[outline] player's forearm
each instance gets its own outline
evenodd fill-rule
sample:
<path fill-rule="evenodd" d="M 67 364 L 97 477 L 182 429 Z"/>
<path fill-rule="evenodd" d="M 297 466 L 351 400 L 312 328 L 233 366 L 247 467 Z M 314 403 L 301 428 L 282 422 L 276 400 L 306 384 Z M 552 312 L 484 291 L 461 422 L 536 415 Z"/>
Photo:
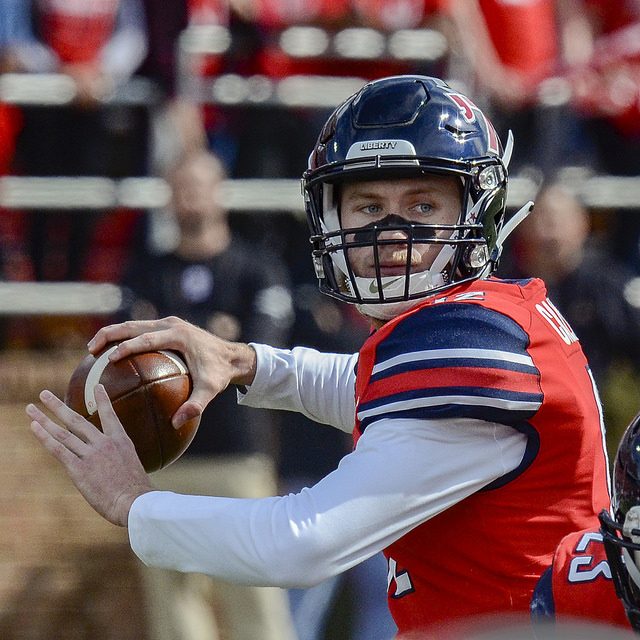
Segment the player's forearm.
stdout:
<path fill-rule="evenodd" d="M 308 588 L 331 576 L 340 573 L 347 566 L 335 566 L 331 552 L 321 541 L 314 532 L 300 530 L 301 521 L 294 522 L 289 519 L 290 499 L 278 497 L 258 499 L 239 499 L 181 495 L 168 492 L 153 492 L 138 498 L 129 515 L 129 532 L 131 548 L 146 565 L 185 572 L 198 572 L 235 583 L 248 585 Z"/>
<path fill-rule="evenodd" d="M 383 549 L 416 526 L 511 470 L 521 461 L 527 438 L 507 427 L 469 420 L 461 424 L 451 421 L 430 424 L 406 420 L 371 425 L 360 439 L 356 450 L 344 458 L 338 468 L 315 485 L 296 494 L 262 499 L 236 499 L 180 495 L 168 492 L 153 492 L 143 495 L 134 502 L 129 518 L 129 535 L 132 548 L 142 561 L 150 565 L 187 572 L 202 572 L 229 581 L 260 586 L 309 587 L 346 570 Z"/>
<path fill-rule="evenodd" d="M 296 348 L 292 350 L 275 349 L 264 345 L 254 344 L 256 356 L 253 382 L 245 395 L 239 395 L 239 403 L 256 407 L 297 411 L 317 422 L 331 425 L 348 432 L 353 428 L 355 405 L 354 395 L 356 354 L 329 354 L 306 348 Z"/>

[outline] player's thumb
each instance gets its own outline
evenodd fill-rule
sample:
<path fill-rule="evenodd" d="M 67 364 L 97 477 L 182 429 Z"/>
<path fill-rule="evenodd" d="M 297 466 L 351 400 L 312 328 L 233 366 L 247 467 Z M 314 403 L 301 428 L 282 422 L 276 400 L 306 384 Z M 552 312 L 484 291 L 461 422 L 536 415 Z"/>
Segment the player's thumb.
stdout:
<path fill-rule="evenodd" d="M 172 424 L 175 429 L 179 429 L 181 427 L 187 422 L 201 416 L 209 399 L 203 399 L 198 396 L 197 392 L 194 391 L 190 398 L 182 405 L 178 409 L 172 418 Z"/>

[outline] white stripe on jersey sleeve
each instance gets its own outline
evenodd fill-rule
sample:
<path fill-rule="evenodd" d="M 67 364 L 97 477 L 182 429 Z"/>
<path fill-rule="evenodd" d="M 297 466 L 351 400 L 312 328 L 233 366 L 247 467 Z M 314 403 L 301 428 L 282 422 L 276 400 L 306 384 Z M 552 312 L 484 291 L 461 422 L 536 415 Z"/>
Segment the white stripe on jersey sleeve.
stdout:
<path fill-rule="evenodd" d="M 445 359 L 477 359 L 502 361 L 534 367 L 533 360 L 528 355 L 497 350 L 479 349 L 440 349 L 403 353 L 378 363 L 373 367 L 372 376 L 394 366 L 411 362 L 419 362 L 424 360 Z"/>

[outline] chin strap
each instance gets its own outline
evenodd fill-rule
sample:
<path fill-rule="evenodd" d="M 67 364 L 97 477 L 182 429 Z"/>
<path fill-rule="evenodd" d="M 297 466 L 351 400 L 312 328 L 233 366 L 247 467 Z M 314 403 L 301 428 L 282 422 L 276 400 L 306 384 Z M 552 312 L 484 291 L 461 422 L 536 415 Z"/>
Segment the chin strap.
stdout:
<path fill-rule="evenodd" d="M 505 169 L 508 168 L 511 158 L 513 150 L 514 144 L 514 138 L 513 133 L 509 129 L 503 155 L 502 160 Z"/>
<path fill-rule="evenodd" d="M 496 242 L 496 246 L 494 250 L 495 254 L 494 262 L 497 262 L 502 253 L 504 243 L 509 236 L 522 221 L 532 212 L 534 205 L 534 201 L 529 201 L 514 214 L 503 226 L 500 231 Z"/>
<path fill-rule="evenodd" d="M 534 206 L 534 201 L 528 201 L 525 205 L 512 216 L 503 226 L 497 238 L 496 245 L 499 249 L 500 253 L 502 252 L 502 248 L 504 243 L 508 237 L 523 220 L 530 214 Z"/>

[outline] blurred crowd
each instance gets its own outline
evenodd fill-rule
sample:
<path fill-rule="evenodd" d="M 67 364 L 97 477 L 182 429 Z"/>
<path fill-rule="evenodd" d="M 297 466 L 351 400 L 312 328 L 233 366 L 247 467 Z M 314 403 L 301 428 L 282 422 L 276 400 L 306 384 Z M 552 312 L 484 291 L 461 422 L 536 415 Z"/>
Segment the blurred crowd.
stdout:
<path fill-rule="evenodd" d="M 640 0 L 0 0 L 0 176 L 100 176 L 114 179 L 148 176 L 164 178 L 173 192 L 165 210 L 68 210 L 44 207 L 21 211 L 0 206 L 1 275 L 4 280 L 117 282 L 127 287 L 126 317 L 144 318 L 178 314 L 229 339 L 264 341 L 281 346 L 296 344 L 343 352 L 357 350 L 368 329 L 356 313 L 318 294 L 309 254 L 305 221 L 286 212 L 226 212 L 219 191 L 223 179 L 300 177 L 328 107 L 290 106 L 250 99 L 234 104 L 209 100 L 211 83 L 226 74 L 276 81 L 299 75 L 353 77 L 365 80 L 392 74 L 415 73 L 440 76 L 478 100 L 504 140 L 509 129 L 516 137 L 510 175 L 531 178 L 540 191 L 535 214 L 519 234 L 498 273 L 504 277 L 543 276 L 551 288 L 551 296 L 579 334 L 603 392 L 614 447 L 621 429 L 637 411 L 640 338 L 640 209 L 588 208 L 584 193 L 561 182 L 570 175 L 640 176 Z M 331 470 L 350 446 L 341 433 L 309 427 L 302 419 L 240 415 L 233 399 L 222 397 L 212 417 L 234 428 L 204 430 L 194 444 L 191 456 L 265 455 L 275 461 L 280 486 L 294 491 Z M 341 33 L 343 47 L 357 46 L 357 27 L 376 31 L 386 42 L 405 30 L 427 29 L 446 43 L 439 55 L 407 57 L 384 46 L 373 57 L 350 57 L 331 48 L 307 57 L 295 57 L 282 46 L 281 33 L 290 26 L 318 27 L 331 37 Z M 12 102 L 3 91 L 2 78 L 15 74 L 62 74 L 73 80 L 73 98 L 61 105 Z M 4 347 L 52 347 L 51 322 L 3 322 Z M 219 51 L 192 48 L 182 36 L 214 25 L 226 28 L 230 41 Z M 319 611 L 345 586 L 335 583 L 317 593 L 308 610 Z M 148 82 L 147 100 L 130 101 L 120 98 L 136 79 Z M 305 456 L 293 448 L 293 432 L 308 428 Z M 305 621 L 318 638 L 330 621 Z M 78 345 L 93 333 L 82 324 Z M 359 624 L 354 607 L 349 618 L 355 629 Z M 369 617 L 382 633 L 386 622 Z M 373 597 L 386 609 L 384 592 Z M 305 606 L 299 593 L 293 608 Z M 75 339 L 66 326 L 65 340 Z M 360 637 L 374 638 L 369 628 Z"/>
<path fill-rule="evenodd" d="M 5 74 L 63 74 L 73 80 L 73 98 L 56 106 L 36 100 L 0 103 L 0 173 L 21 176 L 163 176 L 181 154 L 205 148 L 219 157 L 229 178 L 299 178 L 319 125 L 326 118 L 329 107 L 294 107 L 250 97 L 232 104 L 212 99 L 211 82 L 228 75 L 276 81 L 299 75 L 353 77 L 364 80 L 392 74 L 415 73 L 441 76 L 476 98 L 503 137 L 512 129 L 517 141 L 510 171 L 534 176 L 539 185 L 568 167 L 601 174 L 629 176 L 640 174 L 640 3 L 633 0 L 317 0 L 180 0 L 170 3 L 151 0 L 0 0 L 0 70 Z M 119 280 L 127 260 L 144 239 L 147 211 L 69 212 L 44 210 L 24 212 L 3 211 L 4 274 L 8 280 Z M 279 36 L 292 26 L 317 27 L 333 38 L 332 45 L 301 56 L 290 53 Z M 424 56 L 403 51 L 400 39 L 391 47 L 392 36 L 423 28 L 442 37 L 442 51 Z M 628 228 L 619 233 L 617 224 L 631 225 L 636 234 L 635 217 L 610 215 L 606 223 L 612 240 L 625 244 L 623 258 L 637 269 L 637 248 L 629 246 Z M 202 47 L 204 38 L 187 40 L 182 35 L 215 26 L 225 28 L 229 38 L 222 47 Z M 251 215 L 237 216 L 244 231 L 263 239 L 266 231 L 278 233 L 277 214 L 267 223 Z M 126 101 L 123 88 L 142 78 L 154 87 L 145 100 Z M 363 42 L 353 28 L 373 30 L 383 38 Z M 318 38 L 307 31 L 301 38 Z"/>

